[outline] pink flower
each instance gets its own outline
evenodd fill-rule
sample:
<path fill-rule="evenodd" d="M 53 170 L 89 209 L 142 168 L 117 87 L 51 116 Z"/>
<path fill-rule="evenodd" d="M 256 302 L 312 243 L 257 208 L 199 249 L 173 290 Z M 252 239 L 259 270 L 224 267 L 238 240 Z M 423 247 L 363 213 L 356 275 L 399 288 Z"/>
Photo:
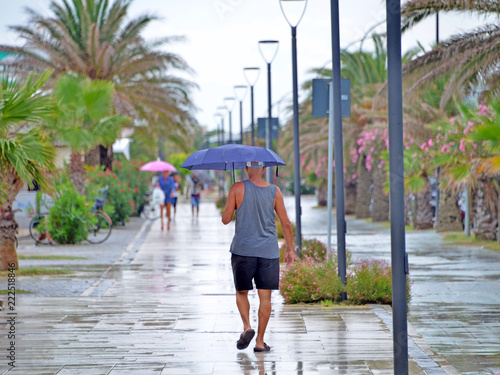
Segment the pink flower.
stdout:
<path fill-rule="evenodd" d="M 429 139 L 428 144 L 429 147 L 432 147 L 433 146 L 433 142 L 432 139 Z"/>
<path fill-rule="evenodd" d="M 465 151 L 464 140 L 463 138 L 460 142 L 459 148 L 461 152 Z"/>

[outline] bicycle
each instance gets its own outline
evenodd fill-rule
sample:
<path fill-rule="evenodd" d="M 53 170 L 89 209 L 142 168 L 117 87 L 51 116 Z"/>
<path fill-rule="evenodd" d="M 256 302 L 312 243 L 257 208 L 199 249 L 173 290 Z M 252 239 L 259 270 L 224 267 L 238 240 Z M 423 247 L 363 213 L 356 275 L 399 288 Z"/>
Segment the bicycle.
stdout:
<path fill-rule="evenodd" d="M 94 204 L 91 210 L 94 216 L 92 222 L 88 228 L 88 235 L 86 239 L 89 242 L 93 244 L 102 243 L 108 239 L 112 230 L 112 219 L 103 211 L 108 185 L 106 188 L 99 190 L 102 194 L 102 198 L 96 197 Z M 46 219 L 48 212 L 35 214 L 29 224 L 29 232 L 31 236 L 35 241 L 36 244 L 53 244 L 54 242 L 47 231 L 41 225 Z"/>
<path fill-rule="evenodd" d="M 102 193 L 102 198 L 96 197 L 94 201 L 95 201 L 91 211 L 94 213 L 96 220 L 91 223 L 89 227 L 89 233 L 87 239 L 87 241 L 94 244 L 101 243 L 107 240 L 111 234 L 112 228 L 112 220 L 103 210 L 106 198 L 106 192 L 108 189 L 108 185 L 104 189 L 98 190 Z"/>
<path fill-rule="evenodd" d="M 159 204 L 154 202 L 152 199 L 152 192 L 149 192 L 145 194 L 145 204 L 142 208 L 142 213 L 145 218 L 149 220 L 154 221 L 160 218 L 161 209 Z"/>

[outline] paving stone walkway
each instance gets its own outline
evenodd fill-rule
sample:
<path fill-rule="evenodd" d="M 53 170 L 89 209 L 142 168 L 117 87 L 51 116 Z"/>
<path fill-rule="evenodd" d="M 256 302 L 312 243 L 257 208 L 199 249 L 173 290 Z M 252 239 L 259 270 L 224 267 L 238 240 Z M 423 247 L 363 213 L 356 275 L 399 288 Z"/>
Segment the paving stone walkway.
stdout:
<path fill-rule="evenodd" d="M 235 344 L 242 328 L 235 302 L 228 248 L 234 232 L 234 225 L 223 226 L 214 203 L 202 203 L 200 219 L 192 221 L 189 206 L 181 204 L 170 231 L 160 231 L 160 222 L 144 222 L 133 238 L 125 236 L 121 256 L 106 268 L 100 267 L 99 275 L 79 289 L 79 295 L 59 296 L 17 296 L 15 316 L 15 367 L 10 366 L 5 354 L 9 352 L 8 311 L 0 311 L 0 346 L 4 354 L 0 357 L 0 374 L 21 374 L 134 374 L 194 374 L 293 375 L 322 374 L 393 374 L 391 309 L 387 306 L 374 305 L 359 307 L 324 307 L 316 305 L 284 305 L 278 292 L 273 293 L 273 311 L 265 340 L 273 348 L 270 353 L 253 353 L 253 343 L 247 350 L 238 351 Z M 422 338 L 410 325 L 409 353 L 410 374 L 459 374 L 454 368 L 428 347 Z M 253 326 L 257 327 L 258 298 L 254 290 L 250 295 Z M 44 279 L 63 279 L 69 276 L 48 276 Z M 107 251 L 105 243 L 99 247 L 102 252 Z"/>

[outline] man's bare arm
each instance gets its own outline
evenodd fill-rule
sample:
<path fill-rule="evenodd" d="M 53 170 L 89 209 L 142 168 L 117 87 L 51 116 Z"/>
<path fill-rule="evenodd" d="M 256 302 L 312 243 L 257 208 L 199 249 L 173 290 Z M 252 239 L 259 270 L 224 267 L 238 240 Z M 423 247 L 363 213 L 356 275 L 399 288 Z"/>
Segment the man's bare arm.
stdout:
<path fill-rule="evenodd" d="M 275 210 L 281 223 L 283 229 L 283 233 L 285 238 L 286 248 L 284 255 L 284 262 L 288 264 L 294 261 L 295 257 L 295 253 L 293 247 L 293 231 L 292 226 L 287 214 L 282 194 L 279 188 L 277 188 L 275 199 Z"/>
<path fill-rule="evenodd" d="M 230 223 L 235 211 L 236 207 L 236 188 L 234 184 L 230 189 L 229 194 L 228 192 L 228 197 L 224 211 L 222 215 L 222 223 L 226 225 Z"/>

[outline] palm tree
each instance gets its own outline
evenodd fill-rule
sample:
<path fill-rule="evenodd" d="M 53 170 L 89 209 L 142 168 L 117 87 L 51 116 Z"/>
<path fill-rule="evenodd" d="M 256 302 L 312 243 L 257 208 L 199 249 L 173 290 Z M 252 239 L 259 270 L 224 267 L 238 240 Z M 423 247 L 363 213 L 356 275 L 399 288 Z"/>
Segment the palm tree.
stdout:
<path fill-rule="evenodd" d="M 70 178 L 76 189 L 83 195 L 85 188 L 84 176 L 85 172 L 83 154 L 99 144 L 110 146 L 118 136 L 123 123 L 127 122 L 129 118 L 119 115 L 110 116 L 113 98 L 113 83 L 100 80 L 91 80 L 86 77 L 76 77 L 68 75 L 60 75 L 54 87 L 54 96 L 57 104 L 54 122 L 50 122 L 48 127 L 52 135 L 71 149 L 71 160 L 69 166 Z"/>
<path fill-rule="evenodd" d="M 480 192 L 476 193 L 477 200 L 475 203 L 476 210 L 474 219 L 477 223 L 476 237 L 492 239 L 492 235 L 491 231 L 495 231 L 496 225 L 496 239 L 500 244 L 500 137 L 500 100 L 496 99 L 489 103 L 488 107 L 481 106 L 481 114 L 470 111 L 465 112 L 466 118 L 474 121 L 480 124 L 473 128 L 469 136 L 470 141 L 484 144 L 485 148 L 485 155 L 477 161 L 480 177 L 478 180 L 481 184 L 483 188 Z"/>
<path fill-rule="evenodd" d="M 431 51 L 408 63 L 403 68 L 403 72 L 413 83 L 406 93 L 410 94 L 443 74 L 450 75 L 440 102 L 440 107 L 444 108 L 453 95 L 465 91 L 472 92 L 476 88 L 483 85 L 488 89 L 481 92 L 485 96 L 494 97 L 498 95 L 500 80 L 500 71 L 497 64 L 500 59 L 500 29 L 497 24 L 489 24 L 469 32 L 455 35 L 447 40 L 440 43 Z M 402 31 L 407 30 L 425 19 L 438 13 L 467 13 L 481 16 L 494 15 L 498 16 L 500 12 L 500 5 L 497 1 L 483 0 L 470 1 L 460 0 L 408 0 L 402 8 Z"/>
<path fill-rule="evenodd" d="M 189 134 L 196 122 L 189 112 L 193 107 L 190 97 L 190 92 L 195 86 L 192 82 L 175 76 L 176 71 L 192 72 L 181 56 L 159 49 L 182 39 L 178 37 L 165 37 L 150 43 L 141 37 L 142 31 L 158 18 L 146 14 L 127 21 L 128 9 L 133 0 L 64 0 L 61 4 L 53 0 L 49 5 L 52 15 L 47 17 L 31 9 L 26 9 L 30 17 L 28 25 L 11 27 L 25 43 L 22 47 L 0 45 L 0 51 L 10 52 L 19 57 L 7 66 L 20 74 L 49 68 L 54 70 L 54 78 L 65 72 L 89 77 L 90 79 L 109 81 L 116 85 L 113 101 L 115 112 L 132 118 L 138 125 L 148 125 L 139 130 L 152 129 L 151 139 L 159 133 L 175 139 L 182 139 L 185 145 L 189 145 Z"/>
<path fill-rule="evenodd" d="M 30 184 L 35 180 L 45 191 L 50 190 L 46 174 L 54 170 L 55 150 L 48 141 L 40 126 L 31 126 L 35 124 L 39 124 L 47 119 L 51 114 L 52 108 L 51 99 L 42 88 L 52 73 L 46 72 L 38 76 L 30 74 L 24 82 L 19 82 L 8 76 L 3 76 L 1 80 L 0 103 L 0 163 L 1 187 L 2 191 L 0 195 L 0 270 L 7 270 L 12 262 L 18 268 L 16 248 L 18 226 L 12 207 L 13 203 L 25 183 Z"/>

